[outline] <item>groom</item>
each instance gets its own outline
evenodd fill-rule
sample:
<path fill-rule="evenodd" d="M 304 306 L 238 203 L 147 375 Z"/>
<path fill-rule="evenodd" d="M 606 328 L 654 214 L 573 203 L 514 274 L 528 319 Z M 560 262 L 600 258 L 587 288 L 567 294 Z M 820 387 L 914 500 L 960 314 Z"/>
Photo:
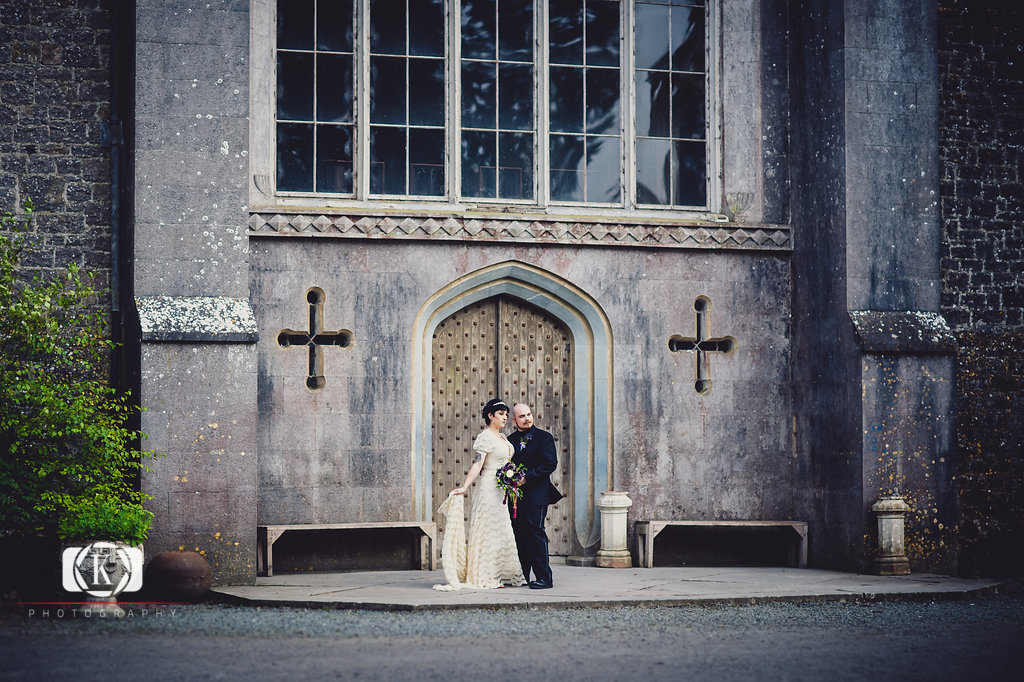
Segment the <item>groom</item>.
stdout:
<path fill-rule="evenodd" d="M 552 574 L 549 564 L 548 551 L 548 538 L 543 526 L 548 506 L 559 501 L 563 496 L 551 482 L 549 476 L 557 468 L 557 456 L 552 434 L 533 426 L 533 415 L 527 405 L 520 403 L 513 407 L 512 416 L 517 430 L 507 438 L 514 448 L 513 462 L 524 466 L 526 470 L 522 496 L 518 504 L 518 510 L 512 524 L 524 576 L 529 580 L 531 567 L 535 578 L 528 586 L 533 589 L 545 589 L 553 587 Z"/>

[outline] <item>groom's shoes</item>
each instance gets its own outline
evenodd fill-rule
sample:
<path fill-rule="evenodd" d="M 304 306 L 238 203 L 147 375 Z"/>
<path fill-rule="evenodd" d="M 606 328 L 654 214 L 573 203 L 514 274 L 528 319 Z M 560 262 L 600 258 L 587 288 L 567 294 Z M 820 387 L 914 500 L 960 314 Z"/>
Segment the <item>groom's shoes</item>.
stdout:
<path fill-rule="evenodd" d="M 551 582 L 547 582 L 537 580 L 529 582 L 528 587 L 531 589 L 548 589 L 553 588 L 553 584 Z"/>

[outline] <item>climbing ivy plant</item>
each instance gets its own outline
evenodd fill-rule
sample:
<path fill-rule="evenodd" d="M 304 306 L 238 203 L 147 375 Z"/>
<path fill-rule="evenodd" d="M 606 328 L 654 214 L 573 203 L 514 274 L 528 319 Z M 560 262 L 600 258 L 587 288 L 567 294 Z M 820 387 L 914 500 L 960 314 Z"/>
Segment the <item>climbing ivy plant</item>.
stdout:
<path fill-rule="evenodd" d="M 0 535 L 58 534 L 65 540 L 106 540 L 139 543 L 146 539 L 152 516 L 141 504 L 149 497 L 134 487 L 143 462 L 157 454 L 135 449 L 143 435 L 129 427 L 129 419 L 138 408 L 106 382 L 104 369 L 114 344 L 105 336 L 104 312 L 93 305 L 97 295 L 76 264 L 71 264 L 59 277 L 25 279 L 19 265 L 28 241 L 33 211 L 29 201 L 20 215 L 4 214 L 0 219 L 0 456 Z"/>

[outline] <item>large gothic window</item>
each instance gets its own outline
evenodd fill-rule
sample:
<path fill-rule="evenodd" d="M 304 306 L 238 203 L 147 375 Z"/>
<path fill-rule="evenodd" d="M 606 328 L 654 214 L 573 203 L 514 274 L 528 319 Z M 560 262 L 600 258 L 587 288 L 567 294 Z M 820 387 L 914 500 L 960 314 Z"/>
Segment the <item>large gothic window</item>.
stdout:
<path fill-rule="evenodd" d="M 708 91 L 709 7 L 701 0 L 278 0 L 276 16 L 276 186 L 278 194 L 350 197 L 365 202 L 411 200 L 461 205 L 499 204 L 607 208 L 707 208 L 709 168 Z"/>

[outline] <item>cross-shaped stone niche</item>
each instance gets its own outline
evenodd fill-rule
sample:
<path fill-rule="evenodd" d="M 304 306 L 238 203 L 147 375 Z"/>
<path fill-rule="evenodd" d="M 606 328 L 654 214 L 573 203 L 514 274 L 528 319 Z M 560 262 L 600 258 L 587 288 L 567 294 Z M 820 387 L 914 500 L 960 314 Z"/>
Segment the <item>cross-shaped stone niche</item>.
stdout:
<path fill-rule="evenodd" d="M 736 348 L 736 340 L 729 336 L 710 339 L 708 330 L 709 324 L 708 318 L 711 307 L 711 300 L 704 296 L 699 296 L 694 302 L 693 306 L 696 316 L 696 325 L 695 338 L 685 338 L 675 334 L 670 338 L 668 344 L 670 351 L 677 352 L 694 352 L 696 361 L 696 379 L 694 383 L 695 391 L 699 394 L 704 395 L 711 391 L 712 385 L 710 374 L 708 353 L 715 352 L 730 354 Z"/>
<path fill-rule="evenodd" d="M 306 294 L 309 313 L 308 331 L 297 331 L 290 329 L 283 329 L 276 338 L 281 347 L 298 346 L 307 346 L 309 355 L 308 373 L 306 384 L 311 391 L 323 388 L 325 384 L 323 350 L 325 346 L 349 347 L 352 342 L 352 334 L 349 330 L 324 331 L 323 314 L 323 304 L 325 297 L 324 291 L 314 286 Z"/>

